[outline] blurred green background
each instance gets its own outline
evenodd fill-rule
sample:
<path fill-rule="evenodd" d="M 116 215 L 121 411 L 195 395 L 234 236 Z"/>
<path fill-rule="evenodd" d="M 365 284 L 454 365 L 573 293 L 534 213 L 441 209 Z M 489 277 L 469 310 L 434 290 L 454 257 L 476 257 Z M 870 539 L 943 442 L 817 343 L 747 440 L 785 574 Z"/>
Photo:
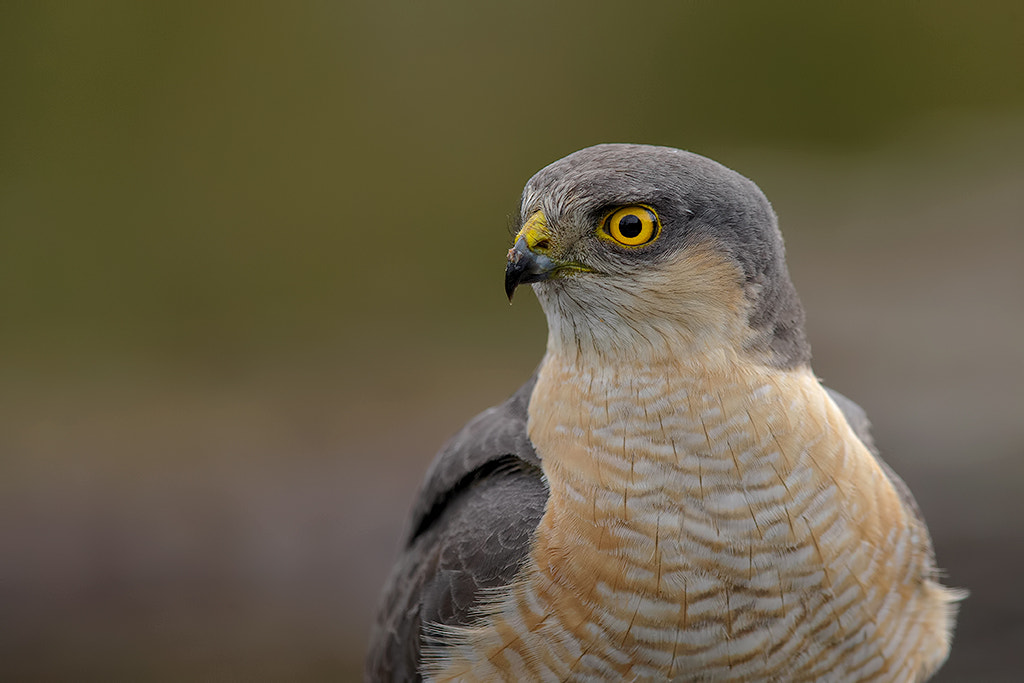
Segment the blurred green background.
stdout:
<path fill-rule="evenodd" d="M 540 167 L 582 146 L 611 140 L 668 144 L 708 155 L 755 179 L 772 199 L 787 237 L 791 271 L 806 303 L 817 373 L 868 409 L 883 453 L 914 489 L 930 523 L 948 584 L 971 588 L 943 680 L 1016 680 L 1024 626 L 1024 501 L 1024 13 L 1020 2 L 815 4 L 678 2 L 318 3 L 7 2 L 0 5 L 0 674 L 2 680 L 357 680 L 370 619 L 416 486 L 435 450 L 472 415 L 512 392 L 538 362 L 544 346 L 544 320 L 530 295 L 506 305 L 501 286 L 509 220 L 524 181 Z"/>

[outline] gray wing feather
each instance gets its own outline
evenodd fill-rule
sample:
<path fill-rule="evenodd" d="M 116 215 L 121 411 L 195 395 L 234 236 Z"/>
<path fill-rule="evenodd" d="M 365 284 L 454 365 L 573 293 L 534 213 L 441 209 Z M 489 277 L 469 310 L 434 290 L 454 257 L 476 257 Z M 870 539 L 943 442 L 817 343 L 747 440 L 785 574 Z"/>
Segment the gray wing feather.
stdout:
<path fill-rule="evenodd" d="M 367 681 L 418 681 L 424 624 L 466 625 L 470 623 L 482 589 L 510 584 L 528 552 L 548 496 L 538 458 L 526 434 L 527 404 L 535 382 L 535 376 L 506 402 L 477 416 L 443 447 L 432 464 L 414 504 L 405 545 L 388 582 L 372 631 L 365 675 Z"/>

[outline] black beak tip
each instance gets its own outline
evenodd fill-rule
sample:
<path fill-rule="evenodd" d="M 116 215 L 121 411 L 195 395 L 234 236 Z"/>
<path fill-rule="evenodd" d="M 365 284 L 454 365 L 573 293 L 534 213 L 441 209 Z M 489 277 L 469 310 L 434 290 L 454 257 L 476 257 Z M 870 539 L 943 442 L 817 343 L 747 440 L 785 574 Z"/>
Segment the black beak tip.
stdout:
<path fill-rule="evenodd" d="M 513 297 L 516 289 L 520 283 L 524 268 L 518 267 L 514 262 L 509 262 L 506 269 L 504 284 L 505 292 L 510 304 L 512 303 Z"/>
<path fill-rule="evenodd" d="M 511 304 L 516 289 L 523 281 L 528 269 L 529 259 L 524 257 L 524 252 L 514 247 L 508 251 L 504 283 L 506 296 Z"/>

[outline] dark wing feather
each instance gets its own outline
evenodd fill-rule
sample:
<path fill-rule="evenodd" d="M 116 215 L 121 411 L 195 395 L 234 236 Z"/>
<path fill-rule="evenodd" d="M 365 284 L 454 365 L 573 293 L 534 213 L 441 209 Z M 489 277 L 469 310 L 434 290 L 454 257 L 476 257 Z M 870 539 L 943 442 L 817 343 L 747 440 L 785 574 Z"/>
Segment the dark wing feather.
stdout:
<path fill-rule="evenodd" d="M 372 631 L 365 675 L 367 681 L 418 681 L 423 624 L 468 625 L 482 589 L 505 585 L 512 580 L 527 555 L 548 496 L 537 456 L 526 434 L 527 404 L 537 377 L 532 378 L 507 401 L 477 416 L 443 447 L 432 464 L 414 503 L 409 531 L 403 550 L 388 582 Z"/>

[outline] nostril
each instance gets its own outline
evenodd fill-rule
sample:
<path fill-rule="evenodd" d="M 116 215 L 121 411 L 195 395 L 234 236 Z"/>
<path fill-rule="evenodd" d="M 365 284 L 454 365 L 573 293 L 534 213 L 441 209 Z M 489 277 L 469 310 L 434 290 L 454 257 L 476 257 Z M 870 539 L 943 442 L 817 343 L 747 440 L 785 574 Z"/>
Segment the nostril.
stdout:
<path fill-rule="evenodd" d="M 536 251 L 544 252 L 549 250 L 551 246 L 549 240 L 545 238 L 542 238 L 533 245 L 533 249 Z"/>

